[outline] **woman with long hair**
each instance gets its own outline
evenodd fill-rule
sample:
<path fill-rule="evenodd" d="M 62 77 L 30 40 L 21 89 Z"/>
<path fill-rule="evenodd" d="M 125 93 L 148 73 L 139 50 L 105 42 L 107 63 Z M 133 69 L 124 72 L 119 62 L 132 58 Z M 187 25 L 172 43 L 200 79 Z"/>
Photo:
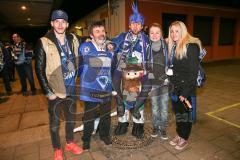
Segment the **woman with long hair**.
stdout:
<path fill-rule="evenodd" d="M 191 110 L 192 106 L 191 97 L 196 96 L 196 83 L 198 71 L 199 59 L 199 54 L 201 49 L 202 49 L 200 40 L 190 35 L 187 30 L 186 25 L 180 21 L 176 21 L 171 24 L 169 28 L 168 43 L 168 47 L 170 63 L 170 67 L 173 73 L 170 77 L 170 82 L 174 85 L 174 89 L 172 95 L 172 103 L 176 118 L 176 130 L 177 134 L 170 142 L 171 145 L 175 146 L 175 149 L 180 150 L 184 149 L 188 144 L 188 139 L 190 135 L 192 126 Z"/>

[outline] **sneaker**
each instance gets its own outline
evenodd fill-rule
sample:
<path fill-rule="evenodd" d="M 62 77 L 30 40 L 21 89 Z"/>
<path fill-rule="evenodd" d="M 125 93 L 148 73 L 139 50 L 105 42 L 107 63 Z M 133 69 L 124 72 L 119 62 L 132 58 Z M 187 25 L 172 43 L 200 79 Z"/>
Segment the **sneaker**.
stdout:
<path fill-rule="evenodd" d="M 154 138 L 158 136 L 158 129 L 157 128 L 153 128 L 151 136 L 152 137 Z"/>
<path fill-rule="evenodd" d="M 180 150 L 184 149 L 188 144 L 187 140 L 184 139 L 180 137 L 180 139 L 175 147 L 175 149 Z"/>
<path fill-rule="evenodd" d="M 70 151 L 74 154 L 81 154 L 83 151 L 84 150 L 75 143 L 71 142 L 72 143 L 67 143 L 65 147 L 65 148 L 66 151 Z"/>
<path fill-rule="evenodd" d="M 169 143 L 169 144 L 173 146 L 177 145 L 180 139 L 180 137 L 178 135 L 174 137 Z"/>
<path fill-rule="evenodd" d="M 54 152 L 54 160 L 63 160 L 62 150 L 60 149 L 56 149 Z"/>
<path fill-rule="evenodd" d="M 160 133 L 161 134 L 160 138 L 164 140 L 167 140 L 168 138 L 166 131 L 167 130 L 161 130 Z"/>
<path fill-rule="evenodd" d="M 112 144 L 112 141 L 110 136 L 105 137 L 99 138 L 106 144 L 104 145 L 108 145 Z"/>

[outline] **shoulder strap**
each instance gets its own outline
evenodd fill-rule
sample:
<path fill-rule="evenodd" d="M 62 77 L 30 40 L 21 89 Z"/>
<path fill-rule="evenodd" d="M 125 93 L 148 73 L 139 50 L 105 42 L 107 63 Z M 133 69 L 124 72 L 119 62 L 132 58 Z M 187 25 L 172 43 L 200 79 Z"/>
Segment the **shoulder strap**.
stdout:
<path fill-rule="evenodd" d="M 160 42 L 161 40 L 161 45 L 163 49 L 163 51 L 165 58 L 165 66 L 168 67 L 168 52 L 167 48 L 166 43 L 165 43 L 163 38 L 161 38 Z"/>

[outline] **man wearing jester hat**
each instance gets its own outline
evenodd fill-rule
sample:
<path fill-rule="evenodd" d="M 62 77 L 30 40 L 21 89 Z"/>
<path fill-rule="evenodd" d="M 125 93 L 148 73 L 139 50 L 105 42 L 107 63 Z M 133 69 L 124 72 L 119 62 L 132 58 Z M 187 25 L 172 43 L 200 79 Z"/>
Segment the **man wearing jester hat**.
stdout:
<path fill-rule="evenodd" d="M 133 14 L 129 18 L 129 31 L 122 33 L 111 41 L 115 44 L 117 55 L 117 60 L 118 60 L 116 68 L 113 74 L 113 87 L 116 92 L 116 97 L 118 116 L 118 124 L 115 130 L 115 135 L 121 135 L 126 134 L 129 123 L 129 114 L 132 113 L 133 124 L 132 135 L 139 139 L 141 139 L 144 135 L 144 115 L 143 117 L 144 109 L 144 103 L 146 100 L 151 87 L 147 78 L 147 73 L 145 65 L 146 61 L 146 49 L 149 44 L 149 39 L 142 30 L 144 23 L 144 17 L 138 11 L 137 3 L 136 2 L 132 4 Z"/>

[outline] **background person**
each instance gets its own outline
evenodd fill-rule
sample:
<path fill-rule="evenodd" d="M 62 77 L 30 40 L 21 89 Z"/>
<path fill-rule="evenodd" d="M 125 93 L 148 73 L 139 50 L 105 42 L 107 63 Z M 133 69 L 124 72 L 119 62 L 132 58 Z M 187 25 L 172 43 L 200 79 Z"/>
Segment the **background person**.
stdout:
<path fill-rule="evenodd" d="M 0 60 L 1 58 L 0 63 L 0 73 L 3 79 L 5 90 L 7 95 L 11 95 L 12 93 L 12 89 L 10 83 L 10 79 L 9 74 L 8 67 L 7 65 L 9 60 L 8 53 L 8 52 L 3 45 L 1 41 L 0 44 Z"/>
<path fill-rule="evenodd" d="M 26 42 L 24 42 L 18 33 L 14 33 L 12 36 L 14 43 L 12 46 L 12 50 L 14 55 L 15 62 L 15 66 L 18 73 L 20 79 L 21 89 L 21 93 L 25 96 L 27 96 L 27 78 L 29 82 L 31 89 L 31 95 L 35 95 L 36 94 L 36 90 L 34 80 L 32 66 L 31 61 L 27 61 L 30 60 L 26 57 L 29 57 L 27 51 L 26 53 L 27 46 Z M 30 55 L 30 57 L 32 56 L 34 55 Z"/>

